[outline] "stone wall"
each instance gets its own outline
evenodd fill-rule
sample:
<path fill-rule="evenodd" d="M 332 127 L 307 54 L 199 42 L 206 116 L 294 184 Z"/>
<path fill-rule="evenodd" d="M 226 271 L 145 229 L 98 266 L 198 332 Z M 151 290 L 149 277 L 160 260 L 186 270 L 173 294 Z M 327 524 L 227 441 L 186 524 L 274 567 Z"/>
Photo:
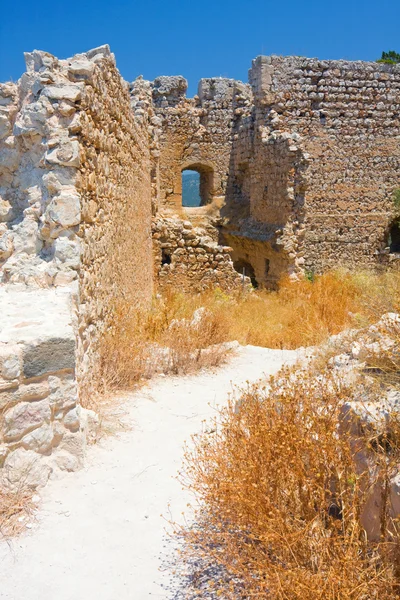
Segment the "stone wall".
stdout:
<path fill-rule="evenodd" d="M 231 290 L 236 289 L 243 285 L 242 277 L 235 271 L 230 255 L 232 248 L 220 245 L 208 235 L 204 228 L 194 227 L 191 221 L 183 221 L 178 218 L 156 217 L 153 222 L 155 280 L 160 290 L 170 286 L 175 290 L 192 293 L 201 292 L 213 287 L 219 287 L 224 290 Z M 244 283 L 248 285 L 248 279 Z"/>
<path fill-rule="evenodd" d="M 80 108 L 80 127 L 78 138 L 81 148 L 81 162 L 79 188 L 81 200 L 81 222 L 79 231 L 82 247 L 82 257 L 80 269 L 79 343 L 78 350 L 81 387 L 88 393 L 92 381 L 101 377 L 98 355 L 104 332 L 110 327 L 118 327 L 114 316 L 132 305 L 142 307 L 150 303 L 153 291 L 153 259 L 151 233 L 151 171 L 148 123 L 151 116 L 147 111 L 135 115 L 131 108 L 129 90 L 116 68 L 114 58 L 108 52 L 105 57 L 98 61 L 90 78 L 86 82 L 85 91 Z"/>
<path fill-rule="evenodd" d="M 181 175 L 183 170 L 188 169 L 197 170 L 200 174 L 200 191 L 202 198 L 202 204 L 216 203 L 218 207 L 225 197 L 229 170 L 232 130 L 235 108 L 249 101 L 250 87 L 234 80 L 221 78 L 203 79 L 199 82 L 198 95 L 190 99 L 186 97 L 187 81 L 182 77 L 162 77 L 154 80 L 151 84 L 154 118 L 153 122 L 158 130 L 158 147 L 157 158 L 159 173 L 159 191 L 158 208 L 162 210 L 167 208 L 180 209 L 182 205 L 182 188 Z"/>
<path fill-rule="evenodd" d="M 400 67 L 375 63 L 336 61 L 274 56 L 256 58 L 249 73 L 250 86 L 232 80 L 218 79 L 200 80 L 199 95 L 192 99 L 185 98 L 187 83 L 182 77 L 160 77 L 150 84 L 160 143 L 156 161 L 159 167 L 159 211 L 181 211 L 181 170 L 188 167 L 197 169 L 207 184 L 207 168 L 214 173 L 215 189 L 204 201 L 212 203 L 207 209 L 185 209 L 186 218 L 192 219 L 194 214 L 203 216 L 203 226 L 217 223 L 219 239 L 233 248 L 232 256 L 235 262 L 249 262 L 259 284 L 274 288 L 283 273 L 298 275 L 307 270 L 318 272 L 343 265 L 349 267 L 380 267 L 396 260 L 398 256 L 388 255 L 389 228 L 394 217 L 393 192 L 400 187 L 400 147 L 399 138 L 400 92 Z"/>
<path fill-rule="evenodd" d="M 76 470 L 83 465 L 89 423 L 96 426 L 96 417 L 92 411 L 86 411 L 79 406 L 77 385 L 75 377 L 75 351 L 76 341 L 73 323 L 74 317 L 68 288 L 34 289 L 19 284 L 0 286 L 0 408 L 1 418 L 0 441 L 0 484 L 14 488 L 18 487 L 44 485 L 51 474 L 60 470 Z"/>
<path fill-rule="evenodd" d="M 150 149 L 154 141 L 149 128 L 153 108 L 139 114 L 132 111 L 128 84 L 122 80 L 107 45 L 65 60 L 59 60 L 47 53 L 36 51 L 26 55 L 27 71 L 17 83 L 0 86 L 0 411 L 3 420 L 0 429 L 1 464 L 5 464 L 0 476 L 6 484 L 13 485 L 26 478 L 28 485 L 43 484 L 52 472 L 61 469 L 73 470 L 82 466 L 89 422 L 96 425 L 95 415 L 80 406 L 100 380 L 101 343 L 107 330 L 118 325 L 115 315 L 129 307 L 150 303 L 153 287 L 153 259 L 151 233 L 151 203 L 152 179 Z M 146 97 L 146 89 L 138 90 L 138 97 Z"/>
<path fill-rule="evenodd" d="M 385 250 L 390 222 L 393 218 L 393 193 L 400 185 L 400 67 L 375 63 L 336 61 L 322 61 L 297 57 L 257 57 L 253 64 L 249 78 L 253 88 L 258 126 L 258 130 L 265 134 L 257 137 L 254 158 L 257 166 L 261 164 L 260 155 L 269 154 L 268 145 L 272 145 L 279 171 L 268 169 L 261 185 L 253 181 L 250 213 L 259 221 L 285 224 L 290 218 L 294 226 L 295 254 L 304 258 L 304 265 L 307 269 L 319 271 L 343 264 L 349 266 L 375 266 L 385 261 Z M 280 142 L 283 135 L 291 135 L 287 151 L 293 155 L 299 166 L 282 161 Z M 279 221 L 279 197 L 276 193 L 276 181 L 280 178 L 287 190 L 287 202 L 281 202 L 281 218 Z"/>

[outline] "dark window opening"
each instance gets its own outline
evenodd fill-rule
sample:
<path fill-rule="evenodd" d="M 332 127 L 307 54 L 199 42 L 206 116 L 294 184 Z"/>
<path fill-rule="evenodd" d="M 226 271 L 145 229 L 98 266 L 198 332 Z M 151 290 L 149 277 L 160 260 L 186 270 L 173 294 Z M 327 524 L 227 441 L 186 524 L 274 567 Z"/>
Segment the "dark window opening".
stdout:
<path fill-rule="evenodd" d="M 258 283 L 255 274 L 255 272 L 251 264 L 246 261 L 242 260 L 238 260 L 234 262 L 234 267 L 236 271 L 242 275 L 243 275 L 250 278 L 251 283 L 254 288 L 258 288 Z"/>
<path fill-rule="evenodd" d="M 269 259 L 265 259 L 265 275 L 267 276 L 269 274 L 270 268 L 270 261 Z"/>
<path fill-rule="evenodd" d="M 189 208 L 204 206 L 212 201 L 213 193 L 213 172 L 211 168 L 201 165 L 193 165 L 182 171 L 182 206 Z"/>
<path fill-rule="evenodd" d="M 321 125 L 326 125 L 326 115 L 324 113 L 320 112 L 320 121 Z"/>
<path fill-rule="evenodd" d="M 389 234 L 389 244 L 390 252 L 393 253 L 400 253 L 400 227 L 399 223 L 395 222 L 397 223 L 393 223 L 390 229 Z"/>
<path fill-rule="evenodd" d="M 171 264 L 171 254 L 167 251 L 164 248 L 162 251 L 162 255 L 161 264 L 162 266 Z"/>

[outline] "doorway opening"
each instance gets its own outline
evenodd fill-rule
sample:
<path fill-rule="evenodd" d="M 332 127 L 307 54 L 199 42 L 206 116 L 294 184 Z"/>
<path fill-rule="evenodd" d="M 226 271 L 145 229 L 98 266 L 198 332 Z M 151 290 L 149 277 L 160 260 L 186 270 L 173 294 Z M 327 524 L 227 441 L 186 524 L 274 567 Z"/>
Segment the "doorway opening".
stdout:
<path fill-rule="evenodd" d="M 254 288 L 258 288 L 258 283 L 256 278 L 254 269 L 250 263 L 246 261 L 239 259 L 233 263 L 234 269 L 240 274 L 250 278 L 251 283 Z"/>
<path fill-rule="evenodd" d="M 213 191 L 213 170 L 209 167 L 202 165 L 190 165 L 190 166 L 182 170 L 182 206 L 188 208 L 194 208 L 203 206 L 208 204 L 212 201 Z"/>
<path fill-rule="evenodd" d="M 400 226 L 399 222 L 394 222 L 391 226 L 389 232 L 389 237 L 388 244 L 390 249 L 390 253 L 400 253 Z"/>

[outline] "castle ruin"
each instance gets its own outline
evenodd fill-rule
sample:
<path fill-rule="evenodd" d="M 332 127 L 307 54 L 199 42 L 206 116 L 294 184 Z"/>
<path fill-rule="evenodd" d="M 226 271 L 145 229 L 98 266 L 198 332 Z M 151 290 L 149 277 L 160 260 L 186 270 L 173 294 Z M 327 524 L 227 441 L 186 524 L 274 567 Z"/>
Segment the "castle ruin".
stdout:
<path fill-rule="evenodd" d="M 140 77 L 130 85 L 122 79 L 107 45 L 64 61 L 40 50 L 26 54 L 27 71 L 17 83 L 0 84 L 0 405 L 2 414 L 0 453 L 3 481 L 12 486 L 25 471 L 32 486 L 42 483 L 57 469 L 73 470 L 82 465 L 86 440 L 97 416 L 81 408 L 79 398 L 99 374 L 99 340 L 112 323 L 116 297 L 122 306 L 148 306 L 155 291 L 169 285 L 182 290 L 201 291 L 212 286 L 233 289 L 247 283 L 274 289 L 283 273 L 294 277 L 339 266 L 388 268 L 400 259 L 400 234 L 392 198 L 400 186 L 400 66 L 364 62 L 328 61 L 298 57 L 259 56 L 252 62 L 248 84 L 225 78 L 202 79 L 195 98 L 186 98 L 187 81 L 182 77 L 157 77 L 152 83 Z M 182 207 L 182 171 L 189 169 L 200 173 L 200 207 Z"/>

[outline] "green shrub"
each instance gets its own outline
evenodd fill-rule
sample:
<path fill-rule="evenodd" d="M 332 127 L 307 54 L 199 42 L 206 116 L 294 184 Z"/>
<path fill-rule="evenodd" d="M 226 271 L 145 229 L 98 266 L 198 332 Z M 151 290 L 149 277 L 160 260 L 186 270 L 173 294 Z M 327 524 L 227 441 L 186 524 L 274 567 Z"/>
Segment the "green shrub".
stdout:
<path fill-rule="evenodd" d="M 381 58 L 376 61 L 376 62 L 388 64 L 399 64 L 400 62 L 400 54 L 392 50 L 387 52 L 382 52 L 382 54 Z"/>

